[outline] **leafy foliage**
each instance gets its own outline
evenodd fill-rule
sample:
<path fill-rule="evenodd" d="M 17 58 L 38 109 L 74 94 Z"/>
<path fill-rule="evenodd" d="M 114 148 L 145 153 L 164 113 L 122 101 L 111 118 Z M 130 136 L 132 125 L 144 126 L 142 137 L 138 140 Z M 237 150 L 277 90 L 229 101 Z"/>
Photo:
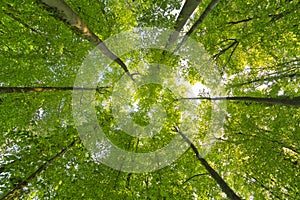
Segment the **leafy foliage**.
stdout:
<path fill-rule="evenodd" d="M 226 195 L 190 150 L 173 163 L 159 171 L 137 174 L 118 171 L 96 162 L 80 141 L 72 115 L 72 90 L 22 92 L 3 92 L 6 87 L 72 87 L 81 64 L 94 46 L 46 9 L 40 1 L 4 0 L 0 4 L 0 59 L 1 63 L 0 74 L 0 197 L 7 199 L 136 199 L 225 199 Z M 299 2 L 292 0 L 238 1 L 220 1 L 191 35 L 193 39 L 202 44 L 216 63 L 228 90 L 228 96 L 246 96 L 266 98 L 277 98 L 284 96 L 298 101 L 300 84 L 299 79 Z M 216 142 L 205 158 L 237 195 L 245 199 L 297 199 L 300 194 L 300 125 L 299 106 L 274 104 L 249 101 L 224 101 L 228 104 L 226 110 L 220 111 L 226 113 L 226 120 L 222 132 L 216 132 L 212 139 Z M 162 90 L 159 84 L 142 85 L 132 97 L 140 109 L 131 113 L 132 120 L 143 127 L 151 124 L 151 117 L 147 115 L 157 102 L 161 103 L 166 111 L 166 120 L 159 134 L 153 137 L 141 139 L 128 135 L 123 131 L 116 128 L 117 119 L 113 117 L 113 107 L 99 102 L 109 101 L 114 87 L 112 83 L 120 78 L 121 70 L 115 62 L 111 67 L 111 72 L 106 78 L 106 88 L 95 93 L 97 118 L 105 133 L 118 147 L 133 152 L 149 152 L 164 147 L 175 135 L 172 125 L 180 123 L 180 113 L 176 108 L 178 101 L 171 91 Z M 85 1 L 66 0 L 66 2 L 100 39 L 104 40 L 123 31 L 138 27 L 156 26 L 174 29 L 177 16 L 183 3 L 171 0 L 156 1 L 150 0 L 99 0 Z M 180 58 L 157 49 L 145 49 L 119 56 L 131 71 L 142 62 L 157 63 L 172 67 L 181 66 L 184 78 L 188 79 L 190 83 L 204 82 L 198 71 L 187 64 Z M 200 119 L 198 125 L 191 120 L 189 125 L 197 130 L 197 135 L 193 138 L 193 142 L 200 152 L 208 146 L 207 142 L 203 141 L 209 129 L 214 101 L 202 100 L 196 112 Z M 182 31 L 182 35 L 193 25 L 212 1 L 203 0 Z M 205 95 L 199 91 L 199 97 Z"/>

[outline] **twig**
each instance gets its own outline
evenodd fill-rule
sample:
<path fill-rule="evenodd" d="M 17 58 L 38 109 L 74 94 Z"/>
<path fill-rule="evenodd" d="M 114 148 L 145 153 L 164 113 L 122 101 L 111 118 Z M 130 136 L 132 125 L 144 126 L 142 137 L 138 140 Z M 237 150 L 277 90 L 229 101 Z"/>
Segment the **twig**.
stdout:
<path fill-rule="evenodd" d="M 210 173 L 200 173 L 202 174 L 197 174 L 192 176 L 182 183 L 182 185 L 186 183 L 195 177 L 200 176 L 207 175 Z"/>

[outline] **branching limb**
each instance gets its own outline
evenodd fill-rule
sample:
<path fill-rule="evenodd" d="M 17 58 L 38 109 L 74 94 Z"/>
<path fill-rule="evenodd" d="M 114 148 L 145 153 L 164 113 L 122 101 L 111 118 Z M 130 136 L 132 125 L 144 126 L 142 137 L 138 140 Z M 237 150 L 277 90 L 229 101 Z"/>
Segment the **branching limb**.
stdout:
<path fill-rule="evenodd" d="M 231 52 L 230 59 L 232 55 L 236 48 L 239 43 L 237 40 L 233 39 L 232 39 L 233 41 L 229 46 L 223 49 L 217 54 L 216 54 L 212 57 L 215 59 L 219 57 L 223 54 L 228 50 L 233 47 L 234 47 L 233 51 Z"/>

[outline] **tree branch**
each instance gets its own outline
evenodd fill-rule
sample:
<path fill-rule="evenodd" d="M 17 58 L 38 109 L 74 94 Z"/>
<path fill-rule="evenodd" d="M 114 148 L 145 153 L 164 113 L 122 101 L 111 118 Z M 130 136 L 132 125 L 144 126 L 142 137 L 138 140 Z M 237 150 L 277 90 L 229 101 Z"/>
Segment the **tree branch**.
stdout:
<path fill-rule="evenodd" d="M 281 148 L 285 147 L 298 154 L 300 154 L 300 153 L 299 149 L 295 149 L 298 147 L 293 147 L 293 145 L 291 144 L 289 144 L 278 139 L 278 140 L 270 138 L 271 137 L 261 134 L 247 134 L 240 132 L 239 132 L 234 135 L 241 135 L 243 137 L 243 141 L 245 140 L 245 136 L 246 137 L 250 138 L 248 139 L 249 141 L 254 139 L 259 140 L 263 142 L 267 142 L 271 143 L 276 144 Z M 265 130 L 261 130 L 265 132 L 267 131 Z"/>
<path fill-rule="evenodd" d="M 34 33 L 39 33 L 39 32 L 31 27 L 20 19 L 15 16 L 11 13 L 8 12 L 4 10 L 2 10 L 4 14 L 5 14 L 22 25 L 24 27 L 30 30 Z"/>
<path fill-rule="evenodd" d="M 235 46 L 232 52 L 230 53 L 232 53 L 230 57 L 230 59 L 232 55 L 236 48 L 239 43 L 237 40 L 233 39 L 231 40 L 234 40 L 229 46 L 224 49 L 223 49 L 217 54 L 213 55 L 213 58 L 217 58 L 223 54 L 228 50 L 234 46 Z"/>
<path fill-rule="evenodd" d="M 182 183 L 182 185 L 186 183 L 192 179 L 198 176 L 208 175 L 210 173 L 200 173 L 202 174 L 197 174 L 190 177 L 185 181 Z"/>
<path fill-rule="evenodd" d="M 266 66 L 266 67 L 268 70 L 272 69 L 276 70 L 276 73 L 270 74 L 268 74 L 264 77 L 259 77 L 255 79 L 240 83 L 234 84 L 231 85 L 234 87 L 241 86 L 259 82 L 266 81 L 271 81 L 284 78 L 291 78 L 295 77 L 300 74 L 299 69 L 299 63 L 300 59 L 297 58 L 286 62 L 284 62 L 280 63 L 274 66 Z"/>
<path fill-rule="evenodd" d="M 297 10 L 300 4 L 299 2 L 293 9 L 284 11 L 280 13 L 276 14 L 268 14 L 268 17 L 271 17 L 270 22 L 274 22 L 279 20 L 285 16 L 287 16 L 287 15 L 292 13 L 293 11 Z M 236 21 L 231 21 L 226 23 L 228 24 L 235 25 L 240 23 L 244 23 L 250 21 L 254 19 L 258 19 L 262 17 L 250 17 L 248 18 Z"/>
<path fill-rule="evenodd" d="M 234 24 L 244 23 L 252 20 L 255 18 L 249 18 L 245 19 L 236 21 L 226 22 L 229 24 L 236 25 Z"/>
<path fill-rule="evenodd" d="M 225 65 L 225 66 L 229 63 L 231 59 L 239 44 L 239 42 L 236 42 L 234 47 L 230 54 L 228 59 Z"/>

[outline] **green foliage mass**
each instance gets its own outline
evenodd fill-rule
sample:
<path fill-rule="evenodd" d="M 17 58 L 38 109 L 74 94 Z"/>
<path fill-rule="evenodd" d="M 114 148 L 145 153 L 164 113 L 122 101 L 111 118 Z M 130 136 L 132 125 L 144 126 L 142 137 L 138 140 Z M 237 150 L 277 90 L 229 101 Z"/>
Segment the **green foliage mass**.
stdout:
<path fill-rule="evenodd" d="M 15 87 L 53 87 L 57 88 L 72 87 L 79 69 L 83 61 L 95 47 L 47 10 L 39 1 L 23 0 L 1 0 L 0 5 L 0 144 L 0 198 L 11 199 L 226 199 L 226 195 L 197 159 L 191 150 L 186 151 L 178 160 L 168 166 L 157 171 L 145 173 L 129 173 L 116 170 L 94 160 L 92 154 L 86 150 L 78 135 L 72 113 L 72 90 L 17 92 L 9 93 L 2 88 Z M 290 98 L 299 97 L 300 78 L 299 2 L 294 0 L 238 0 L 234 1 L 222 1 L 214 8 L 191 36 L 196 41 L 203 45 L 220 73 L 221 79 L 225 83 L 228 96 L 243 96 L 276 98 L 283 96 Z M 226 109 L 217 111 L 224 114 L 226 118 L 222 130 L 213 134 L 214 144 L 204 158 L 242 199 L 299 199 L 300 193 L 300 107 L 247 101 L 225 101 Z M 168 90 L 163 90 L 159 84 L 147 84 L 140 86 L 132 96 L 139 109 L 129 114 L 134 122 L 144 128 L 151 123 L 150 110 L 158 103 L 163 104 L 166 119 L 159 133 L 152 137 L 141 139 L 128 135 L 117 127 L 118 122 L 109 103 L 115 86 L 113 82 L 120 79 L 121 68 L 114 62 L 105 78 L 105 88 L 95 93 L 95 108 L 98 121 L 106 135 L 118 147 L 131 152 L 150 152 L 165 147 L 174 137 L 173 126 L 181 123 L 181 110 L 176 110 L 179 104 L 178 97 Z M 65 1 L 100 39 L 104 40 L 123 31 L 139 27 L 160 27 L 174 29 L 177 16 L 181 8 L 182 2 L 171 0 L 81 0 L 67 0 Z M 184 63 L 181 58 L 156 49 L 144 49 L 119 56 L 131 70 L 142 63 L 153 63 L 182 68 L 182 76 L 192 84 L 199 82 L 205 84 L 205 80 L 196 69 Z M 196 110 L 199 121 L 195 122 L 191 118 L 189 126 L 198 132 L 192 140 L 196 147 L 204 152 L 207 144 L 204 140 L 210 129 L 211 119 L 219 115 L 212 112 L 214 106 L 212 101 L 203 100 Z M 203 0 L 182 31 L 182 35 L 188 30 L 203 12 L 210 1 Z M 199 91 L 199 96 L 206 96 L 203 92 Z M 169 78 L 162 76 L 162 80 Z"/>

